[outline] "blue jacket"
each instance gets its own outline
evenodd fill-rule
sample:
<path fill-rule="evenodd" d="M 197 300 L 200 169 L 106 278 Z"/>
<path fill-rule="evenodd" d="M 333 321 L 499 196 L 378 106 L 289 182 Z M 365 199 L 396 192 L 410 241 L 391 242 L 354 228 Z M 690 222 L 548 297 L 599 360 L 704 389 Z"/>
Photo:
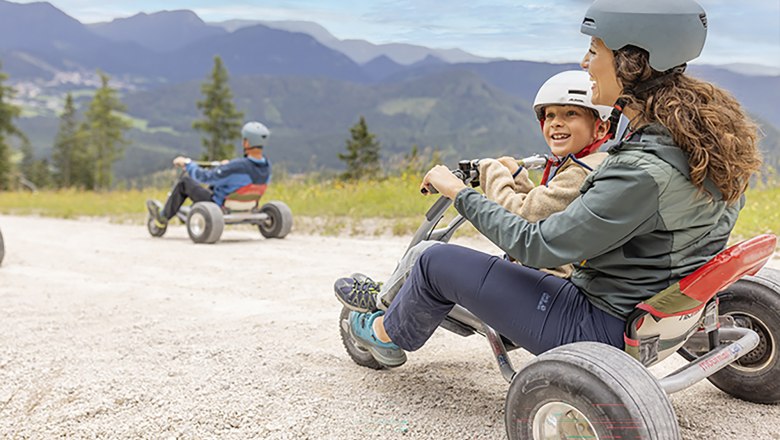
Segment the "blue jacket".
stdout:
<path fill-rule="evenodd" d="M 212 200 L 220 206 L 222 206 L 227 195 L 248 184 L 269 184 L 271 175 L 271 164 L 265 157 L 259 160 L 248 157 L 235 159 L 226 164 L 210 169 L 201 168 L 198 164 L 193 161 L 186 165 L 186 171 L 196 181 L 211 186 L 213 193 Z"/>

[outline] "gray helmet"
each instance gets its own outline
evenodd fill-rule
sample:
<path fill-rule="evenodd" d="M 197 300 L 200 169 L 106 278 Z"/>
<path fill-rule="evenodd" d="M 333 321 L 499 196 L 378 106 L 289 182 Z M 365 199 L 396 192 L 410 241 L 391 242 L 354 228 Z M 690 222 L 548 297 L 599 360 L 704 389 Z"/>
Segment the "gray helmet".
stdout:
<path fill-rule="evenodd" d="M 612 50 L 618 50 L 627 45 L 637 46 L 649 52 L 649 64 L 654 70 L 662 72 L 683 64 L 699 56 L 703 48 L 707 32 L 707 22 L 706 13 L 700 5 L 692 0 L 596 0 L 587 11 L 581 27 L 581 33 L 599 38 Z"/>
<path fill-rule="evenodd" d="M 241 134 L 243 139 L 247 139 L 251 147 L 264 147 L 270 134 L 270 132 L 268 128 L 260 122 L 252 121 L 253 122 L 248 122 L 242 127 Z"/>

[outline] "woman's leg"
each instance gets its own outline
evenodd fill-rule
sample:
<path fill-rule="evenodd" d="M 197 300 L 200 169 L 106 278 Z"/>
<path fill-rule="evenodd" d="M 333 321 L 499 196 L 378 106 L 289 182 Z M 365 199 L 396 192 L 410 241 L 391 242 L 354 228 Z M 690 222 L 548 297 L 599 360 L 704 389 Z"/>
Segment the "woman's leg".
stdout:
<path fill-rule="evenodd" d="M 384 327 L 395 344 L 408 351 L 416 350 L 426 342 L 455 304 L 461 305 L 500 333 L 528 351 L 537 354 L 566 343 L 586 340 L 602 342 L 621 347 L 624 322 L 592 306 L 585 296 L 571 282 L 534 269 L 518 265 L 474 250 L 453 245 L 442 245 L 427 249 L 421 256 L 384 317 Z"/>

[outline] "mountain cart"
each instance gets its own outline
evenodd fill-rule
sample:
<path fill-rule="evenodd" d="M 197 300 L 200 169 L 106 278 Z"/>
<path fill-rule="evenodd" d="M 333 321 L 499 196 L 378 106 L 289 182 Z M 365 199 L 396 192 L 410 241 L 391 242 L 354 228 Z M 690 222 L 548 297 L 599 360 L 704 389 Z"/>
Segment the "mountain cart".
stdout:
<path fill-rule="evenodd" d="M 766 233 L 729 247 L 690 275 L 637 306 L 627 320 L 624 351 L 602 343 L 584 342 L 569 344 L 547 351 L 516 371 L 507 353 L 520 347 L 485 324 L 467 310 L 456 305 L 440 327 L 462 336 L 479 334 L 487 338 L 501 373 L 509 384 L 505 407 L 505 425 L 508 438 L 538 440 L 572 438 L 604 439 L 629 438 L 672 440 L 681 438 L 676 417 L 667 395 L 687 388 L 704 379 L 730 395 L 751 402 L 780 403 L 780 271 L 762 267 L 775 251 L 777 238 Z M 453 201 L 441 196 L 428 211 L 407 250 L 423 240 L 448 241 L 466 220 L 459 215 L 442 228 L 435 228 Z M 340 313 L 340 335 L 349 355 L 356 364 L 373 369 L 385 368 L 349 334 L 349 310 L 345 306 Z M 677 352 L 690 363 L 658 380 L 646 369 L 667 358 Z M 463 161 L 453 173 L 466 183 L 478 184 L 477 161 Z"/>
<path fill-rule="evenodd" d="M 211 201 L 193 203 L 191 206 L 182 206 L 176 214 L 177 218 L 186 224 L 189 237 L 196 243 L 213 244 L 220 239 L 225 225 L 244 224 L 251 224 L 257 226 L 262 236 L 266 238 L 284 238 L 290 231 L 293 225 L 292 212 L 286 204 L 280 201 L 271 201 L 259 206 L 259 201 L 265 192 L 267 185 L 250 184 L 242 187 L 227 196 L 222 207 Z M 146 223 L 149 234 L 153 237 L 163 237 L 168 227 L 158 227 L 149 215 Z M 203 162 L 201 166 L 215 166 L 219 163 Z M 155 201 L 159 206 L 163 206 L 159 201 Z"/>

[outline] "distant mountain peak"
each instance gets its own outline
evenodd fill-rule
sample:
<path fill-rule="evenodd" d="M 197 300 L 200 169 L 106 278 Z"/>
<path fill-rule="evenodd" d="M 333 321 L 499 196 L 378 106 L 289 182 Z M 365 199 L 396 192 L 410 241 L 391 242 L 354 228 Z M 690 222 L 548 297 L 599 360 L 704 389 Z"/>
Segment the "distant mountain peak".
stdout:
<path fill-rule="evenodd" d="M 189 10 L 166 10 L 152 13 L 141 12 L 130 17 L 113 19 L 111 22 L 90 24 L 89 28 L 94 32 L 106 38 L 116 41 L 136 43 L 148 49 L 160 52 L 167 52 L 184 47 L 204 38 L 227 33 L 224 29 L 206 24 L 197 14 Z"/>

